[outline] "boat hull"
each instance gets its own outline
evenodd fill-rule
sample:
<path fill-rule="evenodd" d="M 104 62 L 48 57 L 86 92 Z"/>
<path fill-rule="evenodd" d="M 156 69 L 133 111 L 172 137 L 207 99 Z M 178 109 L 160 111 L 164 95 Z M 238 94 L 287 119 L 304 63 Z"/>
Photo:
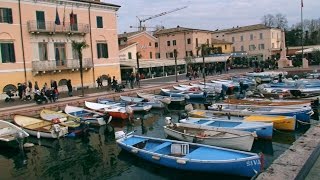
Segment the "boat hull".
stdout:
<path fill-rule="evenodd" d="M 212 149 L 216 149 L 218 151 L 214 152 L 218 155 L 222 148 L 211 146 L 202 145 L 191 143 L 188 144 L 191 146 L 199 147 L 199 148 L 188 154 L 182 157 L 172 156 L 174 155 L 168 155 L 161 153 L 162 148 L 155 152 L 138 148 L 126 143 L 126 139 L 130 138 L 133 136 L 126 137 L 128 138 L 121 139 L 117 141 L 118 145 L 124 150 L 131 153 L 140 158 L 153 163 L 171 168 L 189 171 L 208 172 L 213 173 L 217 173 L 228 174 L 247 177 L 251 177 L 255 175 L 260 171 L 261 164 L 259 155 L 253 155 L 249 157 L 229 160 L 199 160 L 196 156 L 215 156 Z M 185 142 L 177 141 L 166 140 L 163 142 L 173 143 L 186 144 Z M 225 149 L 224 150 L 231 153 L 240 152 L 235 150 Z M 149 139 L 155 139 L 154 137 Z M 244 151 L 240 153 L 245 153 Z"/>
<path fill-rule="evenodd" d="M 253 121 L 258 122 L 264 122 L 268 123 L 272 122 L 275 129 L 280 130 L 290 131 L 294 131 L 296 126 L 296 121 L 295 117 L 281 116 L 257 116 L 251 115 L 253 116 L 244 117 L 244 121 L 251 122 Z"/>

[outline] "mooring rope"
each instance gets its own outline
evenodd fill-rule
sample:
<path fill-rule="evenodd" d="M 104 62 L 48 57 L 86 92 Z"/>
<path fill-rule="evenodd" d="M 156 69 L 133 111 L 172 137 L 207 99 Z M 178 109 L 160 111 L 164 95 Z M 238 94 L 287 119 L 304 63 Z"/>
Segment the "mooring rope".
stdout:
<path fill-rule="evenodd" d="M 320 124 L 320 122 L 311 123 L 310 121 L 310 123 L 298 120 L 295 120 L 298 122 L 305 125 L 316 125 Z"/>

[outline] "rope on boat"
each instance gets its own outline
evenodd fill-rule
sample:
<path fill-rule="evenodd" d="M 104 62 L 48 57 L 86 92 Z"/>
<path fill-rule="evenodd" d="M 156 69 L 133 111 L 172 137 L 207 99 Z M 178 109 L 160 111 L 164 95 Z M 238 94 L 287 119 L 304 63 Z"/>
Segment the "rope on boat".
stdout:
<path fill-rule="evenodd" d="M 298 120 L 295 120 L 298 122 L 304 125 L 319 125 L 320 123 L 320 122 L 316 122 L 314 123 L 310 122 L 310 123 Z"/>
<path fill-rule="evenodd" d="M 284 134 L 293 134 L 290 132 L 280 131 L 280 130 L 273 128 L 274 131 Z"/>

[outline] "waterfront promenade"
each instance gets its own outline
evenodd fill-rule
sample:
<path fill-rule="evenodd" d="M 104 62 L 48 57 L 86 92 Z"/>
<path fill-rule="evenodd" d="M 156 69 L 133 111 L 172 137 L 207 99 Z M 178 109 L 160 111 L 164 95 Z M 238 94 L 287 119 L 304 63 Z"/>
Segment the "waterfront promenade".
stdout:
<path fill-rule="evenodd" d="M 293 179 L 302 177 L 308 179 L 315 179 L 315 177 L 319 177 L 320 167 L 319 168 L 320 161 L 318 155 L 320 140 L 320 126 L 312 126 L 308 132 L 300 138 L 267 169 L 256 178 L 259 179 Z M 44 108 L 57 109 L 61 110 L 66 104 L 82 105 L 84 101 L 91 101 L 95 100 L 99 97 L 116 98 L 122 95 L 135 95 L 136 91 L 141 91 L 153 93 L 158 93 L 160 88 L 172 87 L 172 85 L 179 84 L 186 84 L 190 82 L 190 80 L 186 79 L 185 75 L 179 75 L 178 78 L 179 82 L 175 82 L 175 76 L 163 77 L 164 78 L 149 79 L 141 81 L 141 88 L 130 89 L 126 88 L 124 92 L 120 93 L 116 93 L 113 91 L 108 91 L 104 88 L 100 89 L 86 89 L 84 97 L 77 96 L 81 91 L 75 92 L 73 97 L 67 97 L 66 93 L 62 92 L 60 98 L 57 102 L 41 105 L 37 105 L 33 102 L 21 102 L 18 100 L 13 103 L 4 103 L 3 100 L 0 104 L 0 119 L 10 119 L 14 113 L 21 113 L 31 115 L 37 114 L 40 110 Z M 233 70 L 226 74 L 210 76 L 206 77 L 207 80 L 216 79 L 222 79 L 250 71 L 247 69 L 240 69 L 236 70 Z M 191 82 L 203 81 L 203 77 L 193 80 Z M 317 67 L 313 67 L 310 71 L 319 68 Z M 293 72 L 298 69 L 292 69 Z"/>

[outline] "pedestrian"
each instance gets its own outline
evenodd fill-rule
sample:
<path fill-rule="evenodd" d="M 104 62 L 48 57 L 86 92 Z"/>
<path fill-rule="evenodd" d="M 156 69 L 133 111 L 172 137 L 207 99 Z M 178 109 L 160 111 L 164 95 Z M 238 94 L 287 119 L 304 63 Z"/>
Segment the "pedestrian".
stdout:
<path fill-rule="evenodd" d="M 23 83 L 22 86 L 22 98 L 25 102 L 26 98 L 26 90 L 27 86 L 26 83 Z"/>
<path fill-rule="evenodd" d="M 100 82 L 101 80 L 99 75 L 97 79 L 96 80 L 98 88 L 97 86 L 98 90 L 101 84 Z"/>
<path fill-rule="evenodd" d="M 115 76 L 113 76 L 112 85 L 112 90 L 115 89 L 116 89 L 117 83 L 117 79 L 116 81 Z"/>
<path fill-rule="evenodd" d="M 23 88 L 21 83 L 18 83 L 17 87 L 18 85 L 18 94 L 20 101 L 22 98 L 23 92 Z"/>
<path fill-rule="evenodd" d="M 73 96 L 72 93 L 72 85 L 71 80 L 70 78 L 67 82 L 68 94 L 69 97 Z"/>
<path fill-rule="evenodd" d="M 130 84 L 132 90 L 134 88 L 134 84 L 135 76 L 133 72 L 132 72 L 130 76 Z"/>
<path fill-rule="evenodd" d="M 130 75 L 128 71 L 127 71 L 125 75 L 126 84 L 125 82 L 126 86 L 128 83 L 129 80 L 130 82 Z"/>
<path fill-rule="evenodd" d="M 37 80 L 36 82 L 35 80 L 34 89 L 35 91 L 33 92 L 37 92 L 37 90 L 40 90 L 38 84 Z"/>
<path fill-rule="evenodd" d="M 102 76 L 100 76 L 100 83 L 99 81 L 100 85 L 99 85 L 102 89 L 103 85 L 103 80 L 104 80 Z"/>
<path fill-rule="evenodd" d="M 109 74 L 107 75 L 108 89 L 110 89 L 112 85 L 112 83 L 111 76 Z"/>
<path fill-rule="evenodd" d="M 136 84 L 140 89 L 140 75 L 138 71 L 136 74 Z"/>
<path fill-rule="evenodd" d="M 26 88 L 25 96 L 25 100 L 29 100 L 28 101 L 32 99 L 31 94 L 32 89 L 28 86 Z"/>

